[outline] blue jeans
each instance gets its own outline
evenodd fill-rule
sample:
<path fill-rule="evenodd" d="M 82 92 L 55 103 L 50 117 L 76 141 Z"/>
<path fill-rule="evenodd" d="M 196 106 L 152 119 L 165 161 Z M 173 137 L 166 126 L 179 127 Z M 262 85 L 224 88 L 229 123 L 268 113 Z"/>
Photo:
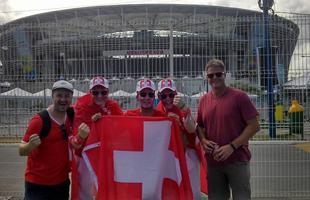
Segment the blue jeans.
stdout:
<path fill-rule="evenodd" d="M 26 181 L 25 184 L 25 196 L 24 200 L 68 200 L 69 198 L 69 191 L 70 181 L 68 178 L 66 181 L 60 184 L 54 185 L 43 185 L 32 183 Z"/>

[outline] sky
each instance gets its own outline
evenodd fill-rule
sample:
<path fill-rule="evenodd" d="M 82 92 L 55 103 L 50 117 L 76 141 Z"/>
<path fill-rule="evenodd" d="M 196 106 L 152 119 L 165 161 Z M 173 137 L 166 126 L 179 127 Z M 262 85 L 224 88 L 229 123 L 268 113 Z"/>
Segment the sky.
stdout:
<path fill-rule="evenodd" d="M 113 0 L 115 1 L 107 0 L 0 0 L 0 23 L 11 21 L 11 20 L 34 14 L 52 11 L 55 10 L 67 9 L 71 8 L 93 6 L 105 5 L 126 4 L 134 4 L 145 3 L 145 0 Z M 259 10 L 258 5 L 258 0 L 149 0 L 148 3 L 165 3 L 188 4 L 211 5 L 222 6 L 235 7 L 253 10 Z M 274 0 L 275 2 L 274 10 L 277 12 L 287 12 L 302 13 L 306 13 L 310 14 L 310 0 Z"/>

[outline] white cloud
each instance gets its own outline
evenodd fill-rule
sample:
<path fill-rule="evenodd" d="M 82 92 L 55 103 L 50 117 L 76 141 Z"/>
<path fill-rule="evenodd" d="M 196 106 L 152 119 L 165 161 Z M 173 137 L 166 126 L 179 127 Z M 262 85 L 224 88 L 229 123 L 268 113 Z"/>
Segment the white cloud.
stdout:
<path fill-rule="evenodd" d="M 146 2 L 143 0 L 118 0 L 114 1 L 102 0 L 49 0 L 50 1 L 42 0 L 29 0 L 25 1 L 19 0 L 0 0 L 0 10 L 5 11 L 9 10 L 13 12 L 16 11 L 15 15 L 20 17 L 21 16 L 30 15 L 35 13 L 51 11 L 51 10 L 68 8 L 77 7 L 82 7 L 100 5 L 123 4 L 140 4 Z M 257 0 L 151 0 L 146 3 L 167 3 L 190 4 L 214 5 L 221 6 L 237 7 L 239 8 L 255 10 L 259 10 Z M 275 0 L 275 9 L 278 13 L 280 11 L 291 12 L 295 12 L 310 13 L 310 0 Z M 4 7 L 3 5 L 6 5 L 10 7 Z"/>
<path fill-rule="evenodd" d="M 276 12 L 277 11 L 293 12 L 296 13 L 310 13 L 310 1 L 308 0 L 276 0 L 275 3 Z"/>
<path fill-rule="evenodd" d="M 9 20 L 11 17 L 9 13 L 7 11 L 11 10 L 10 9 L 10 7 L 8 1 L 9 0 L 0 0 L 0 11 L 3 11 L 1 12 L 0 13 L 0 24 L 4 22 Z"/>

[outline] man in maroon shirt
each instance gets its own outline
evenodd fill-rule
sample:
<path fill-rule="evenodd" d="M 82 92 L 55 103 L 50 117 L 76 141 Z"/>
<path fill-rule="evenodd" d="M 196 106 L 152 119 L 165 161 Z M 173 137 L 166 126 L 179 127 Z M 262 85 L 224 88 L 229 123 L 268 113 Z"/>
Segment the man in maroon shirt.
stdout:
<path fill-rule="evenodd" d="M 230 199 L 230 188 L 232 192 L 233 199 L 251 199 L 250 176 L 250 170 L 249 163 L 251 156 L 248 146 L 248 141 L 259 129 L 259 124 L 257 119 L 258 113 L 256 109 L 250 100 L 246 93 L 236 89 L 230 88 L 225 85 L 225 66 L 223 62 L 219 60 L 213 59 L 208 62 L 206 66 L 206 74 L 208 82 L 212 88 L 212 90 L 200 98 L 197 118 L 199 138 L 206 152 L 206 156 L 208 168 L 208 197 L 210 200 L 217 199 Z"/>

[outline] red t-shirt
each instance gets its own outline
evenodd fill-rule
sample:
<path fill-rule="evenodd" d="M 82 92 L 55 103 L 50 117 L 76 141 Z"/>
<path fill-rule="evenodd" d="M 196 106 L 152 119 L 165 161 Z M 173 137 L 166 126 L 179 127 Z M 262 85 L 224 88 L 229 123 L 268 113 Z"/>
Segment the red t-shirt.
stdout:
<path fill-rule="evenodd" d="M 74 107 L 75 109 L 74 129 L 74 133 L 76 136 L 79 125 L 83 122 L 86 123 L 90 128 L 92 124 L 93 123 L 91 119 L 93 115 L 100 112 L 103 115 L 123 115 L 123 113 L 117 102 L 113 100 L 108 99 L 106 102 L 104 107 L 102 107 L 98 105 L 93 102 L 91 94 L 86 94 L 78 99 Z"/>
<path fill-rule="evenodd" d="M 192 148 L 194 149 L 196 145 L 195 142 L 196 138 L 196 134 L 190 133 L 187 132 L 183 125 L 183 123 L 182 121 L 185 116 L 184 114 L 177 106 L 173 105 L 173 107 L 171 109 L 167 110 L 165 108 L 161 101 L 160 101 L 157 106 L 157 109 L 160 111 L 168 114 L 169 112 L 173 113 L 177 115 L 181 121 L 182 125 L 180 128 L 180 130 L 184 132 L 186 135 L 186 136 L 188 143 L 187 147 Z"/>
<path fill-rule="evenodd" d="M 199 102 L 197 120 L 198 126 L 205 127 L 206 131 L 205 135 L 207 139 L 215 142 L 221 146 L 228 144 L 240 135 L 246 126 L 246 121 L 252 119 L 258 115 L 258 113 L 255 107 L 250 100 L 246 93 L 240 90 L 231 88 L 226 88 L 224 94 L 218 97 L 213 95 L 212 91 L 202 96 Z M 249 161 L 251 157 L 250 152 L 248 148 L 248 144 L 245 144 L 237 149 L 228 159 L 220 163 L 215 161 L 212 155 L 206 154 L 208 160 L 210 160 L 216 164 L 226 164 L 231 163 L 237 161 Z"/>
<path fill-rule="evenodd" d="M 69 151 L 68 140 L 63 139 L 63 133 L 60 128 L 60 124 L 51 119 L 51 127 L 50 131 L 47 136 L 42 139 L 40 145 L 36 148 L 32 150 L 28 157 L 27 161 L 27 165 L 25 173 L 25 180 L 32 183 L 46 185 L 54 185 L 59 184 L 65 181 L 68 177 L 68 173 L 70 172 Z M 29 137 L 33 134 L 39 134 L 43 124 L 40 115 L 35 115 L 29 123 L 28 127 L 24 136 L 23 137 L 22 142 L 29 142 Z M 65 123 L 67 132 L 70 136 L 70 123 L 68 117 Z"/>
<path fill-rule="evenodd" d="M 91 94 L 86 94 L 78 99 L 74 107 L 75 111 L 75 115 L 73 129 L 73 134 L 77 136 L 78 128 L 82 122 L 86 123 L 91 129 L 92 122 L 93 123 L 91 119 L 93 115 L 100 112 L 103 115 L 123 115 L 123 113 L 117 102 L 113 100 L 108 99 L 106 102 L 104 107 L 102 107 L 94 103 Z M 75 150 L 75 154 L 80 155 L 82 150 L 82 149 L 83 148 Z M 86 142 L 86 140 L 85 139 L 83 146 L 85 146 Z"/>
<path fill-rule="evenodd" d="M 139 108 L 135 109 L 127 110 L 127 112 L 123 115 L 128 116 L 142 116 L 141 114 L 141 110 L 142 109 Z M 156 109 L 155 108 L 152 116 L 153 117 L 165 117 L 168 116 L 164 113 Z"/>

